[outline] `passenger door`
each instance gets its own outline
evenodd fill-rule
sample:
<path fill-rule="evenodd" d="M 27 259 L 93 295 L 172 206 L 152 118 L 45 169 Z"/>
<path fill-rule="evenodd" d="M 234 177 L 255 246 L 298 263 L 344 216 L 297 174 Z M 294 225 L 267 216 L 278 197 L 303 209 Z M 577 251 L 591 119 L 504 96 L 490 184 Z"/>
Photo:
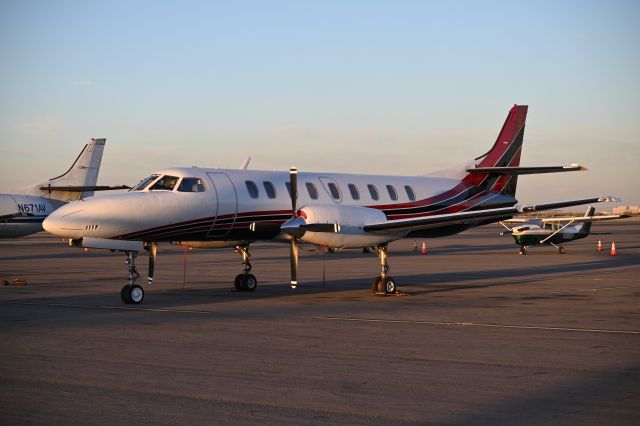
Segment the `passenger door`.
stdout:
<path fill-rule="evenodd" d="M 238 201 L 237 192 L 235 187 L 229 176 L 221 172 L 211 172 L 207 174 L 213 184 L 216 195 L 216 209 L 215 214 L 216 218 L 208 232 L 207 237 L 214 239 L 223 238 L 231 232 L 236 220 L 238 208 Z"/>

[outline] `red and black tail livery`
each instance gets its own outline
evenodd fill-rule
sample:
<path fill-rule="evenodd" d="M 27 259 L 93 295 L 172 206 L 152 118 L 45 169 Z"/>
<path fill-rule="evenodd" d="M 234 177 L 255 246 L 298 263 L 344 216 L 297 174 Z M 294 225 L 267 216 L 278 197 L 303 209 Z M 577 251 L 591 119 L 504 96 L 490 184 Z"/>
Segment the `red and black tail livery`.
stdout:
<path fill-rule="evenodd" d="M 519 167 L 528 105 L 514 105 L 511 109 L 493 146 L 487 153 L 475 159 L 475 168 L 514 167 Z M 463 181 L 471 185 L 484 187 L 506 195 L 515 196 L 517 180 L 517 174 L 496 173 L 492 171 L 471 171 L 464 177 Z"/>

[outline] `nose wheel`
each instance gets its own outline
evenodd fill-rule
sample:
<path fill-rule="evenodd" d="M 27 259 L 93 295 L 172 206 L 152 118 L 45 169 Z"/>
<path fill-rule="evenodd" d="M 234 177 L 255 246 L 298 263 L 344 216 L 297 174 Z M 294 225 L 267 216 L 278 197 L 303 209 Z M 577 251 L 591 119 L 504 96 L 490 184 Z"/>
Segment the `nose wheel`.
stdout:
<path fill-rule="evenodd" d="M 127 258 L 126 263 L 128 267 L 129 275 L 129 283 L 122 287 L 120 294 L 123 303 L 128 304 L 140 304 L 144 298 L 144 292 L 143 288 L 134 282 L 141 276 L 137 271 L 135 265 L 135 261 L 138 253 L 134 251 L 124 251 Z"/>
<path fill-rule="evenodd" d="M 123 303 L 128 304 L 138 304 L 142 302 L 144 298 L 144 291 L 142 287 L 138 285 L 134 284 L 135 285 L 126 284 L 121 290 L 120 296 Z"/>

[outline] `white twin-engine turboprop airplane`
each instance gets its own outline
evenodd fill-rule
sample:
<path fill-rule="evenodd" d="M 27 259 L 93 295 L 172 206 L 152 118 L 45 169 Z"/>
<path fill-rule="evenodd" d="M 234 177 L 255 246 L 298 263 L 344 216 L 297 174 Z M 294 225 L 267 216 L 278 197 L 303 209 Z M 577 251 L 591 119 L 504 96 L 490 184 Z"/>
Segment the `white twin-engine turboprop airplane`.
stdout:
<path fill-rule="evenodd" d="M 387 243 L 405 237 L 437 237 L 455 234 L 470 228 L 507 219 L 519 212 L 543 210 L 606 200 L 597 198 L 517 208 L 515 195 L 517 175 L 584 170 L 580 165 L 545 167 L 519 167 L 527 107 L 515 105 L 511 109 L 495 143 L 489 151 L 457 171 L 423 176 L 394 176 L 327 173 L 300 173 L 294 168 L 285 172 L 215 169 L 188 167 L 171 168 L 154 173 L 127 192 L 73 202 L 59 209 L 46 219 L 43 226 L 49 232 L 69 239 L 71 245 L 124 251 L 128 257 L 129 283 L 122 288 L 121 297 L 124 303 L 140 303 L 145 295 L 142 288 L 134 283 L 139 274 L 134 267 L 137 253 L 145 249 L 150 253 L 148 283 L 152 282 L 158 242 L 180 242 L 195 247 L 237 246 L 243 260 L 244 272 L 235 278 L 237 290 L 252 291 L 258 286 L 249 261 L 249 244 L 256 241 L 281 241 L 290 243 L 292 288 L 297 286 L 298 243 L 302 242 L 338 248 L 373 248 L 379 256 L 381 272 L 373 281 L 374 292 L 396 293 L 396 282 L 388 273 Z"/>
<path fill-rule="evenodd" d="M 32 185 L 16 194 L 0 194 L 0 238 L 16 238 L 42 231 L 42 222 L 49 214 L 67 202 L 92 196 L 96 190 L 119 189 L 126 189 L 126 186 L 112 187 L 96 185 L 106 139 L 91 139 L 84 147 L 72 165 L 66 172 L 43 183 Z"/>

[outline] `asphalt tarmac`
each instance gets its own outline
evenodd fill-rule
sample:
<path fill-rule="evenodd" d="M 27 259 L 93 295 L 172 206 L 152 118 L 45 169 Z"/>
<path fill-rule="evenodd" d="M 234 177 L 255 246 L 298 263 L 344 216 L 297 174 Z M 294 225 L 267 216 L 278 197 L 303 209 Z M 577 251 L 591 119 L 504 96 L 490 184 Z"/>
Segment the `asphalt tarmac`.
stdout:
<path fill-rule="evenodd" d="M 256 243 L 251 249 L 253 269 L 259 283 L 256 293 L 230 292 L 235 275 L 241 271 L 240 256 L 231 249 L 186 251 L 178 246 L 161 246 L 154 281 L 141 305 L 123 305 L 118 294 L 127 277 L 124 256 L 102 251 L 83 252 L 43 233 L 19 240 L 0 241 L 0 281 L 26 280 L 27 286 L 0 286 L 0 422 L 4 424 L 427 424 L 570 424 L 593 425 L 640 425 L 640 220 L 593 225 L 592 231 L 609 232 L 565 245 L 567 253 L 561 256 L 551 247 L 538 247 L 521 256 L 510 237 L 499 237 L 500 227 L 494 224 L 451 237 L 428 240 L 426 256 L 411 251 L 413 240 L 402 240 L 390 245 L 390 274 L 397 279 L 402 296 L 371 296 L 371 278 L 379 272 L 377 257 L 350 250 L 327 255 L 313 250 L 301 252 L 298 290 L 289 289 L 288 246 Z M 144 278 L 147 260 L 141 256 L 137 265 Z M 618 256 L 609 255 L 611 240 L 616 242 Z M 601 254 L 595 250 L 599 238 L 606 248 Z"/>

